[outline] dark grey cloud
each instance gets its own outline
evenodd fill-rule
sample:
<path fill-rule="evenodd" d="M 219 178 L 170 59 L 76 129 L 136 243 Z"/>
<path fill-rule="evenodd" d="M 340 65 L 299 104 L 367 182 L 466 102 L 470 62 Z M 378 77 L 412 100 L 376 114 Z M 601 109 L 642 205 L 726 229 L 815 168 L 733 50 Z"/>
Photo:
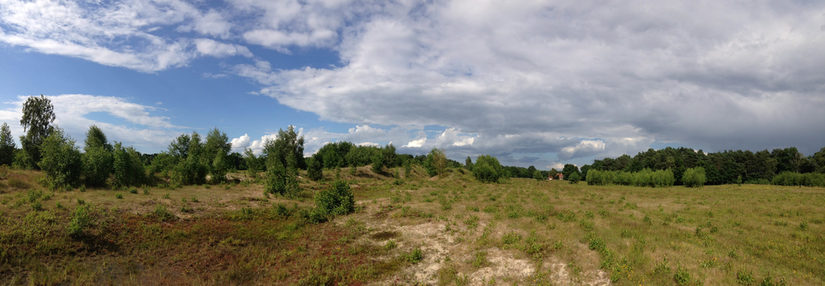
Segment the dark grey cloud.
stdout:
<path fill-rule="evenodd" d="M 825 3 L 805 1 L 760 1 L 744 3 L 725 1 L 625 1 L 616 3 L 569 1 L 446 1 L 414 8 L 401 5 L 355 24 L 338 47 L 344 64 L 337 68 L 275 71 L 245 66 L 238 67 L 248 75 L 258 71 L 268 77 L 259 79 L 268 86 L 265 92 L 288 106 L 317 113 L 323 118 L 337 121 L 388 124 L 414 129 L 424 125 L 438 125 L 477 135 L 474 143 L 461 149 L 461 153 L 493 153 L 524 164 L 516 154 L 541 152 L 555 154 L 560 161 L 639 152 L 654 143 L 680 144 L 712 151 L 727 149 L 760 149 L 794 145 L 807 154 L 819 149 L 825 140 L 825 72 L 820 68 L 825 65 Z"/>

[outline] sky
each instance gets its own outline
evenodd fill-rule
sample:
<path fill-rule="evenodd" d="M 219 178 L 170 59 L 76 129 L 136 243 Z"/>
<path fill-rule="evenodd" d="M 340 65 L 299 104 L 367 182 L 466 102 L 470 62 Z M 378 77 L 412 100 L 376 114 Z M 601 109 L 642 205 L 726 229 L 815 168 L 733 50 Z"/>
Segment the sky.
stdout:
<path fill-rule="evenodd" d="M 81 144 L 90 125 L 98 125 L 110 139 L 149 153 L 164 151 L 175 136 L 195 131 L 203 135 L 216 126 L 228 135 L 236 152 L 249 148 L 260 151 L 265 141 L 275 138 L 277 131 L 293 124 L 305 138 L 307 156 L 328 142 L 345 141 L 367 145 L 393 144 L 402 153 L 422 154 L 439 147 L 454 161 L 491 153 L 505 164 L 550 169 L 569 162 L 581 166 L 594 160 L 674 145 L 712 152 L 734 149 L 760 150 L 794 146 L 808 156 L 825 145 L 825 1 L 484 1 L 231 0 L 227 1 L 43 1 L 0 0 L 0 120 L 9 124 L 15 137 L 24 134 L 19 122 L 25 97 L 42 94 L 52 99 L 59 127 Z"/>

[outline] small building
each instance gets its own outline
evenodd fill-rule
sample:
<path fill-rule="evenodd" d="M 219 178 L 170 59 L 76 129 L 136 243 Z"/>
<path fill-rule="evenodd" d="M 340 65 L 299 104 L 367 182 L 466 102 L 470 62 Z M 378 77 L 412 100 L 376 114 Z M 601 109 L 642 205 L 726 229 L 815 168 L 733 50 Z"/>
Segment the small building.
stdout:
<path fill-rule="evenodd" d="M 550 176 L 548 177 L 548 181 L 557 180 L 564 180 L 564 175 L 560 172 L 554 176 Z"/>

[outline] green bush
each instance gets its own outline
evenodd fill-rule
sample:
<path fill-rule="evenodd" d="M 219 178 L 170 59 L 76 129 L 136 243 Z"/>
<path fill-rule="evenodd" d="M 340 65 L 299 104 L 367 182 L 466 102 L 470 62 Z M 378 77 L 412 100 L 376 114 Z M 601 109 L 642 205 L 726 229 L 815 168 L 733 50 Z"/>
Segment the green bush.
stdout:
<path fill-rule="evenodd" d="M 689 272 L 685 269 L 680 266 L 680 267 L 677 268 L 676 272 L 673 277 L 674 282 L 678 285 L 688 285 L 692 282 L 692 278 Z"/>
<path fill-rule="evenodd" d="M 569 183 L 572 184 L 577 184 L 580 180 L 580 176 L 578 172 L 573 172 L 575 173 L 571 173 L 570 177 L 568 179 Z"/>
<path fill-rule="evenodd" d="M 504 172 L 503 168 L 499 162 L 495 157 L 488 155 L 482 155 L 477 158 L 476 162 L 473 166 L 473 174 L 475 178 L 482 182 L 489 183 L 498 182 L 498 180 L 504 176 Z"/>
<path fill-rule="evenodd" d="M 775 185 L 794 186 L 825 186 L 825 174 L 815 173 L 806 173 L 802 174 L 793 172 L 783 172 L 774 177 L 771 183 Z"/>
<path fill-rule="evenodd" d="M 314 156 L 310 158 L 309 159 L 307 163 L 307 174 L 310 179 L 316 181 L 321 180 L 323 177 L 323 166 L 320 160 L 319 160 Z"/>
<path fill-rule="evenodd" d="M 336 181 L 331 188 L 321 191 L 315 198 L 317 208 L 321 213 L 331 217 L 339 215 L 345 215 L 354 212 L 355 208 L 354 196 L 353 195 L 348 184 L 343 181 Z"/>
<path fill-rule="evenodd" d="M 267 171 L 266 184 L 265 188 L 268 193 L 276 194 L 280 194 L 288 197 L 292 197 L 298 194 L 299 190 L 297 175 L 297 170 L 293 168 L 289 168 L 285 167 L 275 160 L 268 160 L 271 161 L 276 161 L 269 164 Z"/>
<path fill-rule="evenodd" d="M 83 173 L 86 185 L 100 187 L 104 186 L 106 182 L 113 170 L 113 161 L 112 146 L 108 143 L 105 135 L 99 127 L 92 125 L 87 133 L 84 150 L 83 159 Z"/>
<path fill-rule="evenodd" d="M 427 156 L 424 162 L 424 166 L 428 173 L 431 177 L 437 175 L 442 175 L 446 172 L 447 164 L 447 159 L 445 154 L 441 150 L 433 148 Z"/>
<path fill-rule="evenodd" d="M 49 185 L 53 188 L 71 187 L 79 185 L 83 166 L 80 152 L 74 145 L 74 141 L 64 136 L 62 131 L 58 129 L 52 132 L 44 141 L 41 147 L 41 154 L 42 158 L 38 164 L 42 170 L 46 173 Z"/>
<path fill-rule="evenodd" d="M 113 179 L 112 184 L 116 187 L 136 186 L 144 183 L 145 179 L 145 169 L 139 153 L 132 147 L 124 148 L 121 143 L 116 143 L 113 152 Z"/>
<path fill-rule="evenodd" d="M 675 178 L 673 172 L 670 170 L 659 170 L 653 171 L 649 169 L 644 169 L 638 172 L 612 171 L 588 170 L 586 180 L 589 185 L 606 185 L 610 184 L 642 186 L 657 187 L 663 187 L 672 186 L 675 182 Z"/>
<path fill-rule="evenodd" d="M 413 264 L 416 264 L 423 260 L 423 253 L 421 249 L 420 248 L 416 248 L 411 251 L 407 253 L 403 253 L 401 257 L 403 261 Z"/>
<path fill-rule="evenodd" d="M 91 224 L 91 220 L 89 206 L 84 204 L 81 204 L 75 209 L 73 213 L 67 229 L 68 234 L 73 237 L 76 238 L 82 235 L 84 230 Z"/>
<path fill-rule="evenodd" d="M 685 186 L 690 187 L 701 187 L 706 183 L 706 178 L 705 169 L 702 167 L 697 167 L 695 168 L 690 168 L 686 170 L 683 174 L 682 178 L 682 182 Z"/>
<path fill-rule="evenodd" d="M 173 214 L 167 210 L 167 208 L 163 205 L 157 205 L 155 209 L 151 214 L 150 216 L 164 222 L 167 221 L 171 221 L 177 219 L 177 217 Z"/>

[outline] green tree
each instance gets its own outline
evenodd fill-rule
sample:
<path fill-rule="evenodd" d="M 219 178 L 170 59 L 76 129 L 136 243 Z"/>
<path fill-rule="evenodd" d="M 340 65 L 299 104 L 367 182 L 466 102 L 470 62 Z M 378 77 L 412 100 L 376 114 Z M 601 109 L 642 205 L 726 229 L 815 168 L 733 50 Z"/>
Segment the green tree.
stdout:
<path fill-rule="evenodd" d="M 227 160 L 227 156 L 231 150 L 231 144 L 228 139 L 227 135 L 216 128 L 214 128 L 207 134 L 206 141 L 203 146 L 202 155 L 201 160 L 206 162 L 212 183 L 217 183 L 224 182 L 229 167 L 229 163 Z"/>
<path fill-rule="evenodd" d="M 568 180 L 569 180 L 571 175 L 574 173 L 579 173 L 578 167 L 572 164 L 565 164 L 562 170 L 562 173 L 565 179 Z"/>
<path fill-rule="evenodd" d="M 222 149 L 218 149 L 216 154 L 212 160 L 210 167 L 210 174 L 212 183 L 220 183 L 226 181 L 226 175 L 228 171 L 228 166 L 227 155 L 226 151 Z"/>
<path fill-rule="evenodd" d="M 280 129 L 276 139 L 267 141 L 264 148 L 264 154 L 266 158 L 267 172 L 266 192 L 275 193 L 287 196 L 292 196 L 297 195 L 299 188 L 297 178 L 297 169 L 300 168 L 300 163 L 303 159 L 303 150 L 304 138 L 297 135 L 292 125 L 285 131 Z"/>
<path fill-rule="evenodd" d="M 250 148 L 246 148 L 244 152 L 244 159 L 246 163 L 247 167 L 247 172 L 250 177 L 254 179 L 257 178 L 257 174 L 261 171 L 262 165 L 259 159 Z"/>
<path fill-rule="evenodd" d="M 316 181 L 321 180 L 323 177 L 323 166 L 321 162 L 321 161 L 317 158 L 321 156 L 314 156 L 310 158 L 309 157 L 307 164 L 307 174 L 310 179 Z"/>
<path fill-rule="evenodd" d="M 190 135 L 182 134 L 171 143 L 169 148 L 169 152 L 175 159 L 175 165 L 171 174 L 171 178 L 174 183 L 183 185 L 198 184 L 202 184 L 206 182 L 206 176 L 210 169 L 214 157 L 204 156 L 204 145 L 201 141 L 200 136 L 196 131 Z"/>
<path fill-rule="evenodd" d="M 405 160 L 403 166 L 404 164 L 404 175 L 403 175 L 405 179 L 409 178 L 410 175 L 412 175 L 412 171 L 411 160 Z"/>
<path fill-rule="evenodd" d="M 579 173 L 577 172 L 573 172 L 567 180 L 568 180 L 570 184 L 577 184 L 580 180 L 581 179 Z"/>
<path fill-rule="evenodd" d="M 465 165 L 464 167 L 469 170 L 472 170 L 473 168 L 473 164 L 472 160 L 470 156 L 467 156 L 466 160 L 465 158 Z"/>
<path fill-rule="evenodd" d="M 397 165 L 397 161 L 398 157 L 396 153 L 396 148 L 391 144 L 389 144 L 383 148 L 381 152 L 382 159 L 383 163 L 384 166 L 388 168 L 396 167 Z"/>
<path fill-rule="evenodd" d="M 813 155 L 812 159 L 817 166 L 817 172 L 821 173 L 825 173 L 825 147 L 823 147 L 817 152 Z"/>
<path fill-rule="evenodd" d="M 138 186 L 145 182 L 145 168 L 140 155 L 133 147 L 124 148 L 121 143 L 117 142 L 114 146 L 113 151 L 113 169 L 112 184 L 116 187 Z"/>
<path fill-rule="evenodd" d="M 41 146 L 46 138 L 50 135 L 54 128 L 51 124 L 55 119 L 53 107 L 49 99 L 42 95 L 39 97 L 29 97 L 23 105 L 23 115 L 20 121 L 21 126 L 24 128 L 25 135 L 20 138 L 23 151 L 26 153 L 25 162 L 20 162 L 27 168 L 38 168 L 38 163 L 41 158 Z"/>
<path fill-rule="evenodd" d="M 191 139 L 189 135 L 185 134 L 181 134 L 172 142 L 168 148 L 168 153 L 173 156 L 180 159 L 184 159 L 188 156 L 189 152 L 188 152 L 190 144 Z"/>
<path fill-rule="evenodd" d="M 0 128 L 0 165 L 12 165 L 14 158 L 15 149 L 16 147 L 12 137 L 10 129 L 7 123 L 4 122 Z"/>
<path fill-rule="evenodd" d="M 92 124 L 87 133 L 84 149 L 83 160 L 83 174 L 85 178 L 85 184 L 89 186 L 96 186 L 98 187 L 106 185 L 106 181 L 113 170 L 113 161 L 112 146 L 107 142 L 107 138 L 100 128 Z"/>
<path fill-rule="evenodd" d="M 705 169 L 702 167 L 697 167 L 691 168 L 686 169 L 683 175 L 682 180 L 683 184 L 688 187 L 701 187 L 705 184 L 706 180 Z"/>
<path fill-rule="evenodd" d="M 504 177 L 504 169 L 496 158 L 492 156 L 488 155 L 482 155 L 477 158 L 473 168 L 473 174 L 479 181 L 487 183 L 492 183 L 497 182 L 500 178 Z"/>
<path fill-rule="evenodd" d="M 533 179 L 540 181 L 546 180 L 546 178 L 540 170 L 535 170 L 533 173 Z"/>
<path fill-rule="evenodd" d="M 440 150 L 435 148 L 426 156 L 425 167 L 429 175 L 432 176 L 439 175 L 443 175 L 446 171 L 447 163 L 447 159 L 445 154 Z"/>
<path fill-rule="evenodd" d="M 38 165 L 46 174 L 48 182 L 52 188 L 73 187 L 79 185 L 82 171 L 82 163 L 80 151 L 74 145 L 75 142 L 69 138 L 64 136 L 62 131 L 58 129 L 54 129 L 45 139 L 42 144 L 41 152 L 42 157 Z"/>

